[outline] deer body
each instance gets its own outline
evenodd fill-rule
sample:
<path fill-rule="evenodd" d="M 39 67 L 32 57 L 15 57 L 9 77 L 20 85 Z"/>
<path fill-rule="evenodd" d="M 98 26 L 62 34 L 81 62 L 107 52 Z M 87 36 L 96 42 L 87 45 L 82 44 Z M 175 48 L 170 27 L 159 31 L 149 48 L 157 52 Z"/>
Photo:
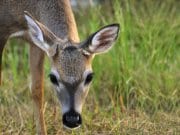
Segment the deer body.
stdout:
<path fill-rule="evenodd" d="M 64 38 L 70 33 L 74 33 L 69 35 L 72 40 L 77 41 L 79 41 L 78 33 L 77 30 L 72 11 L 70 5 L 69 1 L 59 0 L 50 0 L 52 1 L 46 0 L 2 0 L 0 3 L 0 30 L 1 36 L 3 36 L 7 38 L 10 34 L 17 32 L 23 29 L 26 29 L 26 22 L 24 16 L 24 11 L 27 11 L 35 18 L 40 22 L 44 22 L 42 23 L 47 27 L 57 36 L 63 39 Z"/>
<path fill-rule="evenodd" d="M 91 62 L 95 54 L 98 54 L 106 51 L 112 47 L 112 44 L 117 38 L 119 30 L 119 25 L 115 24 L 104 27 L 92 35 L 86 40 L 82 42 L 79 42 L 78 34 L 73 14 L 68 0 L 2 0 L 0 3 L 0 69 L 3 49 L 6 42 L 10 37 L 19 37 L 27 40 L 30 44 L 30 67 L 32 79 L 32 87 L 31 85 L 32 96 L 34 103 L 37 131 L 38 134 L 46 134 L 46 131 L 43 113 L 43 70 L 44 52 L 48 56 L 51 62 L 51 66 L 50 79 L 55 89 L 58 98 L 61 104 L 63 117 L 63 125 L 69 128 L 75 128 L 80 126 L 82 122 L 81 115 L 82 106 L 87 95 L 89 86 L 93 77 L 93 72 L 91 66 Z"/>

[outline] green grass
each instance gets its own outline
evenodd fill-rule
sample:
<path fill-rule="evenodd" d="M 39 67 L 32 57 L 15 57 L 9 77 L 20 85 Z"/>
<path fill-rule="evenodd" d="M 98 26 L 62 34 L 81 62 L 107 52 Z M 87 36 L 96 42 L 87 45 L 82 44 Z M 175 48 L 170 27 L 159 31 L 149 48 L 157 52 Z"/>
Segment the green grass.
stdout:
<path fill-rule="evenodd" d="M 153 1 L 141 0 L 133 0 L 129 1 L 123 0 L 114 0 L 112 5 L 107 4 L 103 6 L 98 6 L 94 8 L 82 9 L 75 14 L 81 39 L 83 40 L 102 26 L 112 23 L 120 23 L 121 27 L 121 32 L 117 42 L 113 49 L 108 53 L 97 56 L 93 63 L 93 68 L 95 73 L 95 77 L 85 104 L 83 110 L 83 123 L 82 128 L 74 131 L 68 131 L 62 128 L 60 111 L 56 96 L 53 92 L 47 76 L 49 72 L 49 63 L 46 59 L 45 70 L 45 105 L 46 103 L 45 114 L 48 134 L 139 134 L 171 134 L 175 135 L 179 133 L 180 117 L 180 69 L 180 42 L 179 38 L 180 30 L 180 15 L 179 7 L 180 3 L 176 0 Z M 0 134 L 35 134 L 35 127 L 33 117 L 31 94 L 30 95 L 29 86 L 30 79 L 28 59 L 28 46 L 23 46 L 24 42 L 17 40 L 10 40 L 7 44 L 3 57 L 3 85 L 0 89 Z M 119 100 L 123 97 L 123 104 L 125 108 L 125 112 L 121 109 L 122 102 Z"/>

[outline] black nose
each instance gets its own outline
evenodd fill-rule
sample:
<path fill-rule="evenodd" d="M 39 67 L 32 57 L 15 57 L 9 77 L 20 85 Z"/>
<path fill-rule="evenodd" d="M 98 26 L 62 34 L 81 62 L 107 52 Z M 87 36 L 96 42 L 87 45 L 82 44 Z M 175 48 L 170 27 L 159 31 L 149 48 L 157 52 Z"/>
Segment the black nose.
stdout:
<path fill-rule="evenodd" d="M 70 111 L 64 114 L 63 117 L 63 123 L 66 127 L 70 128 L 74 128 L 78 127 L 82 124 L 82 120 L 80 114 L 74 111 L 75 110 L 70 110 Z"/>

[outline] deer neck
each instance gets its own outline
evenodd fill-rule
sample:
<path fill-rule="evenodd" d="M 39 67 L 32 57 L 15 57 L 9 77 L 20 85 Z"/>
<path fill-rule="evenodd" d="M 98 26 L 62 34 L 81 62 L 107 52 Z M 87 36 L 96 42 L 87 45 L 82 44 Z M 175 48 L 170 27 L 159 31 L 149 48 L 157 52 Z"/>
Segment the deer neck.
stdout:
<path fill-rule="evenodd" d="M 68 34 L 71 41 L 78 42 L 79 42 L 79 39 L 78 32 L 74 16 L 72 10 L 71 5 L 70 7 L 70 2 L 66 0 L 62 1 L 62 2 L 64 9 L 66 21 L 68 30 Z"/>
<path fill-rule="evenodd" d="M 49 28 L 56 36 L 62 38 L 62 39 L 67 38 L 74 42 L 79 42 L 79 38 L 76 24 L 69 0 L 50 0 L 52 1 L 47 0 L 43 0 L 38 3 L 40 11 L 39 12 L 39 21 Z"/>

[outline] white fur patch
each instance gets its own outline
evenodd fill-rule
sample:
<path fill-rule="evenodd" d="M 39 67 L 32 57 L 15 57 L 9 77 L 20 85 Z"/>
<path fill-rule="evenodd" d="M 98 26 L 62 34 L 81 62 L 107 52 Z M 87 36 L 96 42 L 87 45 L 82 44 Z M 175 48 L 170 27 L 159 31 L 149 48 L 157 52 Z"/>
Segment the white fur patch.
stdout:
<path fill-rule="evenodd" d="M 56 89 L 58 93 L 61 93 L 61 91 L 64 87 L 60 82 L 58 87 L 57 85 L 56 88 Z"/>
<path fill-rule="evenodd" d="M 83 54 L 87 56 L 91 55 L 91 53 L 87 52 L 89 51 L 83 50 L 82 49 Z"/>
<path fill-rule="evenodd" d="M 67 113 L 70 109 L 69 106 L 65 105 L 61 105 L 61 109 L 62 113 L 63 114 Z"/>
<path fill-rule="evenodd" d="M 89 73 L 92 73 L 92 69 L 90 68 L 86 70 L 83 75 L 84 81 L 85 79 Z"/>
<path fill-rule="evenodd" d="M 69 130 L 74 130 L 79 128 L 80 127 L 82 126 L 80 124 L 79 126 L 74 128 L 70 128 L 64 125 L 63 124 L 64 128 L 65 128 Z"/>
<path fill-rule="evenodd" d="M 52 74 L 56 76 L 56 77 L 59 81 L 60 78 L 59 74 L 55 68 L 52 68 L 51 71 Z M 61 85 L 60 81 L 58 86 L 55 86 L 55 89 L 60 93 L 63 88 L 64 90 L 64 87 L 62 83 Z"/>
<path fill-rule="evenodd" d="M 12 33 L 10 36 L 10 38 L 15 37 L 20 37 L 24 35 L 25 31 L 17 31 L 19 32 Z"/>
<path fill-rule="evenodd" d="M 51 74 L 52 73 L 58 78 L 56 79 L 60 79 L 60 76 L 58 72 L 55 68 L 52 68 L 51 70 Z"/>

